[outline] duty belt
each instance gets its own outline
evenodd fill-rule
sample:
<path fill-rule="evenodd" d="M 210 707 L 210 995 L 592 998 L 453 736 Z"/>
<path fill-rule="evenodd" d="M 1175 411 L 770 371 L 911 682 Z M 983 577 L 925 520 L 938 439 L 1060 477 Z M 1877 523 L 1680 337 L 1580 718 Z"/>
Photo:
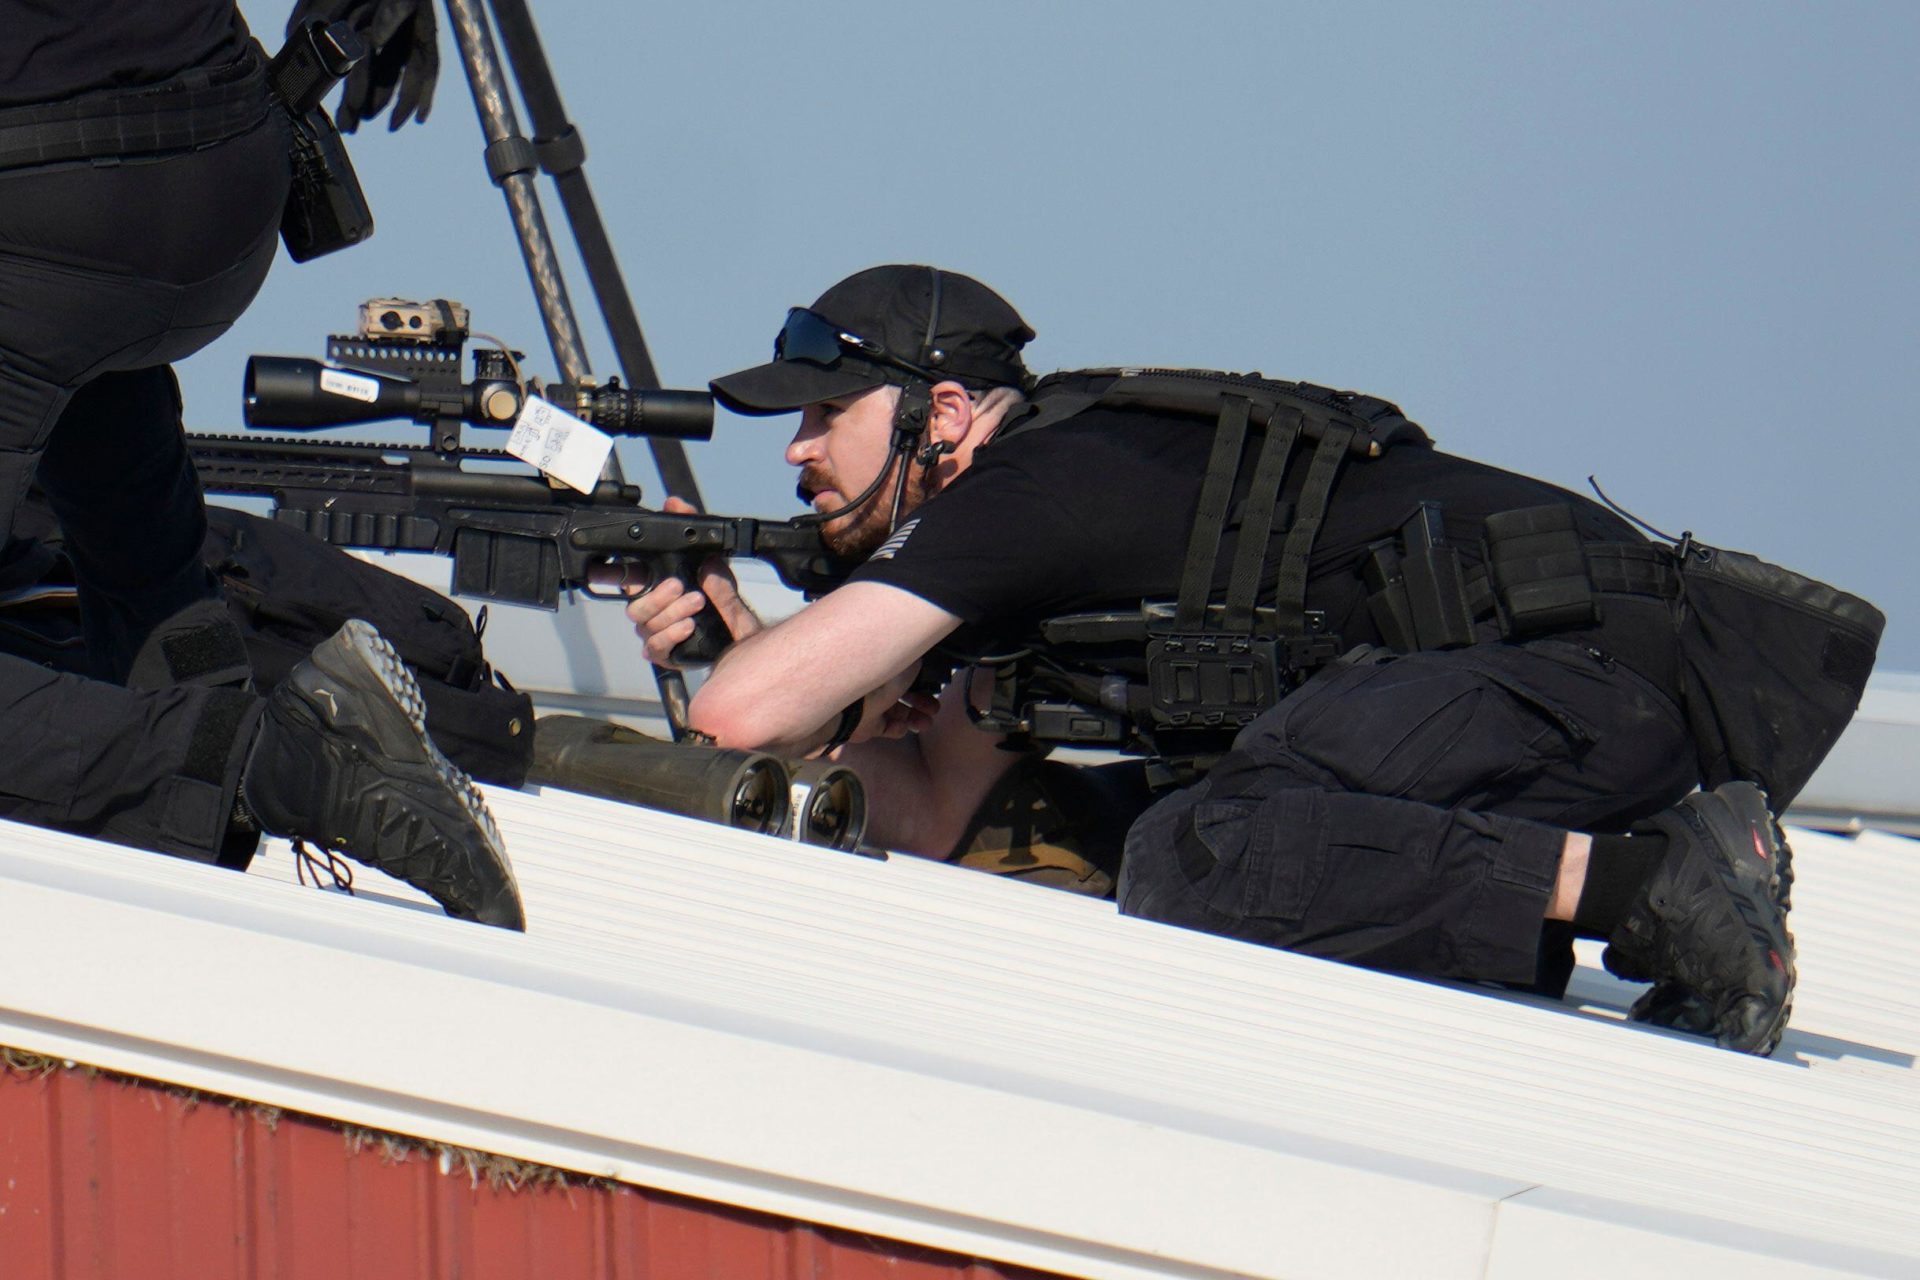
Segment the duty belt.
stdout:
<path fill-rule="evenodd" d="M 1496 622 L 1503 639 L 1524 639 L 1560 630 L 1594 626 L 1600 621 L 1599 595 L 1620 594 L 1671 600 L 1679 594 L 1680 579 L 1669 550 L 1646 543 L 1588 542 L 1577 529 L 1572 508 L 1558 503 L 1501 512 L 1486 518 L 1482 563 L 1469 567 L 1461 545 L 1449 539 L 1439 503 L 1422 503 L 1396 536 L 1372 545 L 1360 571 L 1368 589 L 1367 607 L 1385 644 L 1403 653 L 1470 646 L 1486 634 L 1481 624 Z"/>
<path fill-rule="evenodd" d="M 1558 629 L 1593 625 L 1601 620 L 1597 596 L 1612 594 L 1674 600 L 1680 593 L 1680 579 L 1670 549 L 1649 544 L 1587 543 L 1580 547 L 1578 571 L 1563 571 L 1559 565 L 1496 566 L 1496 562 L 1467 572 L 1464 583 L 1468 605 L 1475 620 L 1499 619 L 1505 637 L 1520 638 Z"/>
<path fill-rule="evenodd" d="M 90 94 L 59 102 L 0 109 L 0 171 L 68 161 L 145 155 L 206 147 L 250 131 L 265 118 L 268 108 L 263 58 L 252 42 L 241 59 L 219 67 L 189 71 L 157 86 Z"/>
<path fill-rule="evenodd" d="M 1464 583 L 1468 604 L 1476 619 L 1498 617 L 1504 635 L 1514 639 L 1552 630 L 1591 625 L 1599 621 L 1597 594 L 1626 594 L 1672 600 L 1679 594 L 1680 580 L 1670 550 L 1647 543 L 1587 542 L 1576 531 L 1570 507 L 1550 505 L 1499 513 L 1487 519 L 1485 565 L 1467 574 Z"/>

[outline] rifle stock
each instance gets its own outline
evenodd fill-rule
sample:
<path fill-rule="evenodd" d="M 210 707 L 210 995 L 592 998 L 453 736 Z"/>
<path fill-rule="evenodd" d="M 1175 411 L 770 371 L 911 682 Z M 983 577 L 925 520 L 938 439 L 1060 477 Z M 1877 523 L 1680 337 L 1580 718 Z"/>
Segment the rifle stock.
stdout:
<path fill-rule="evenodd" d="M 520 465 L 501 450 L 468 450 L 454 460 L 428 449 L 189 433 L 189 448 L 205 492 L 271 498 L 275 517 L 335 546 L 425 552 L 452 557 L 454 593 L 555 610 L 562 590 L 590 590 L 589 571 L 603 563 L 637 567 L 646 586 L 674 576 L 693 583 L 701 561 L 711 555 L 757 558 L 771 565 L 785 585 L 812 595 L 837 587 L 851 567 L 827 553 L 815 527 L 743 517 L 658 512 L 641 506 L 638 486 L 602 482 L 590 495 L 552 486 L 541 476 L 519 471 L 466 470 L 462 460 Z M 697 620 L 695 636 L 674 650 L 674 660 L 692 665 L 714 660 L 731 637 L 710 603 Z"/>

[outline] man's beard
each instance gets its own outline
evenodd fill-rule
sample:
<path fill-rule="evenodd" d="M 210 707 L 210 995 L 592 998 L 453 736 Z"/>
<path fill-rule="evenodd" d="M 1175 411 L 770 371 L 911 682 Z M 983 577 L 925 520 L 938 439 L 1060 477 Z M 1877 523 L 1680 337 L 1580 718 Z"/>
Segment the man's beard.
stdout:
<path fill-rule="evenodd" d="M 891 536 L 893 501 L 899 485 L 900 460 L 890 453 L 887 464 L 888 478 L 875 495 L 853 510 L 825 523 L 821 528 L 821 541 L 836 557 L 862 563 Z M 795 491 L 803 502 L 811 502 L 811 495 L 831 489 L 840 505 L 860 491 L 848 493 L 840 488 L 825 468 L 809 465 L 803 471 Z M 906 496 L 900 507 L 903 516 L 919 507 L 927 498 L 930 485 L 927 470 L 907 463 Z"/>

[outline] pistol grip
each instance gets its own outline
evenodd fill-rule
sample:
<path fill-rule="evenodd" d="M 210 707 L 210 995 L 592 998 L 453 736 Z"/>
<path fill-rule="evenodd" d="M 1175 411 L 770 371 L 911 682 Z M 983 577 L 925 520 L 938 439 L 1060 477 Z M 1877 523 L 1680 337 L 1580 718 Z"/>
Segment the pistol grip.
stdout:
<path fill-rule="evenodd" d="M 733 641 L 730 630 L 713 605 L 708 603 L 694 619 L 695 633 L 673 649 L 670 656 L 676 665 L 707 665 L 715 661 Z"/>
<path fill-rule="evenodd" d="M 712 664 L 733 641 L 731 631 L 709 598 L 694 619 L 694 634 L 671 650 L 670 658 L 675 664 L 682 666 Z M 687 554 L 673 556 L 667 566 L 670 576 L 678 578 L 691 589 L 698 589 L 700 556 Z"/>

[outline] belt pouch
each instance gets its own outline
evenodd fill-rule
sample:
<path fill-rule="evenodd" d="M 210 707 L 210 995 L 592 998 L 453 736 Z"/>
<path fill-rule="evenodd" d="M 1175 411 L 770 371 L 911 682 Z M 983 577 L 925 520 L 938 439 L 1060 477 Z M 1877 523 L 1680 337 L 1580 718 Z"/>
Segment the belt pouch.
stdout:
<path fill-rule="evenodd" d="M 1361 570 L 1369 590 L 1368 607 L 1387 646 L 1401 652 L 1449 649 L 1471 644 L 1473 618 L 1464 583 L 1464 573 L 1458 549 L 1446 542 L 1441 507 L 1436 503 L 1421 503 L 1412 517 L 1403 525 L 1397 540 L 1374 544 Z"/>
<path fill-rule="evenodd" d="M 1592 625 L 1600 619 L 1585 553 L 1570 507 L 1554 504 L 1495 513 L 1486 520 L 1487 571 L 1506 638 L 1518 639 L 1553 630 Z"/>

